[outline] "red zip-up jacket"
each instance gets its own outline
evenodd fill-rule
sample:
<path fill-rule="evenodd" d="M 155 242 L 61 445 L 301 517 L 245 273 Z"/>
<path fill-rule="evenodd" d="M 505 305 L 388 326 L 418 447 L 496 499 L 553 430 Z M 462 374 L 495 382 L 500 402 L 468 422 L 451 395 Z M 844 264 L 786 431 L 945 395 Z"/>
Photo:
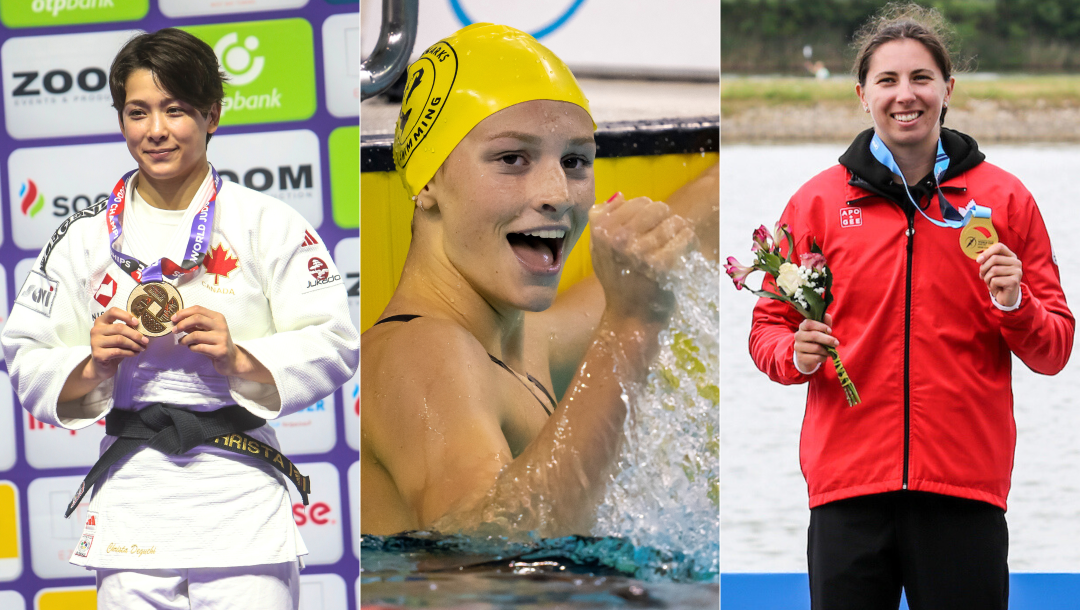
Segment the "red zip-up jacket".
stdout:
<path fill-rule="evenodd" d="M 975 261 L 961 251 L 958 229 L 939 228 L 911 208 L 911 214 L 840 164 L 809 180 L 791 199 L 780 220 L 792 228 L 797 256 L 808 253 L 812 239 L 819 244 L 834 275 L 833 330 L 843 362 L 863 401 L 849 408 L 832 364 L 827 362 L 811 375 L 802 375 L 793 363 L 794 333 L 802 319 L 788 304 L 761 298 L 754 311 L 749 349 L 758 368 L 782 384 L 809 383 L 800 450 L 801 467 L 808 484 L 811 508 L 836 500 L 903 489 L 918 490 L 983 501 L 1006 509 L 1016 438 L 1011 385 L 1011 354 L 1015 354 L 1036 373 L 1055 374 L 1066 365 L 1072 346 L 1075 322 L 1067 305 L 1044 221 L 1031 195 L 1016 177 L 988 163 L 976 161 L 975 166 L 944 181 L 940 188 L 957 208 L 972 200 L 992 209 L 992 221 L 1000 241 L 1015 253 L 1023 265 L 1020 307 L 1010 312 L 995 307 Z M 936 196 L 926 212 L 940 220 Z M 870 140 L 865 132 L 852 147 Z"/>

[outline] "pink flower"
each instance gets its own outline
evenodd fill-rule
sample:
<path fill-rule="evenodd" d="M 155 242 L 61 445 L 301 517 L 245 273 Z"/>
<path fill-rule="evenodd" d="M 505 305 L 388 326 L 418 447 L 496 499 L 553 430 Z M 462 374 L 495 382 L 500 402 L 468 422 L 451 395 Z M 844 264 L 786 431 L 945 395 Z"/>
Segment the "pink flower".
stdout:
<path fill-rule="evenodd" d="M 823 270 L 826 266 L 826 260 L 823 254 L 810 252 L 805 254 L 801 257 L 801 266 L 817 271 Z"/>
<path fill-rule="evenodd" d="M 724 266 L 725 271 L 732 279 L 737 289 L 742 289 L 745 285 L 747 276 L 757 269 L 753 266 L 743 266 L 733 257 L 728 257 L 727 262 Z"/>
<path fill-rule="evenodd" d="M 754 231 L 753 236 L 753 241 L 752 252 L 756 252 L 763 249 L 770 252 L 773 247 L 774 243 L 766 227 L 763 225 Z"/>

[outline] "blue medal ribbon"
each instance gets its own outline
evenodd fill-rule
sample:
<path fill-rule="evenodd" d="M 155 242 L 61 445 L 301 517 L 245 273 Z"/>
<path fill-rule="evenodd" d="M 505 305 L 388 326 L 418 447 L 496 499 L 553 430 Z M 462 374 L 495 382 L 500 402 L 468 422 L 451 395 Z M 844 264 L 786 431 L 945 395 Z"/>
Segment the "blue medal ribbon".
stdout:
<path fill-rule="evenodd" d="M 901 182 L 909 199 L 917 210 L 930 222 L 940 227 L 947 228 L 963 228 L 970 222 L 971 218 L 990 218 L 992 210 L 985 206 L 978 205 L 972 200 L 959 211 L 947 201 L 940 187 L 940 180 L 949 165 L 949 159 L 944 151 L 940 138 L 937 144 L 937 151 L 933 173 L 935 185 L 942 214 L 943 221 L 936 220 L 925 213 L 911 195 L 906 178 L 896 162 L 892 153 L 875 132 L 870 144 L 870 152 L 878 161 L 893 173 L 901 177 Z"/>

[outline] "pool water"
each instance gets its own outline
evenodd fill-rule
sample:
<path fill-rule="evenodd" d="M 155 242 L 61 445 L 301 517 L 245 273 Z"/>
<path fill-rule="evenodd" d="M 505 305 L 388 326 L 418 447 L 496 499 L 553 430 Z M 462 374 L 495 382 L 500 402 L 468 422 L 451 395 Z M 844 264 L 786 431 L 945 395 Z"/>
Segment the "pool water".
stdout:
<path fill-rule="evenodd" d="M 361 546 L 361 603 L 364 608 L 389 607 L 519 608 L 717 608 L 719 603 L 718 582 L 675 582 L 687 574 L 669 573 L 670 580 L 656 580 L 653 566 L 678 566 L 686 558 L 647 548 L 635 547 L 625 539 L 573 537 L 539 540 L 529 543 L 512 543 L 499 539 L 415 532 L 387 537 L 363 536 Z M 644 573 L 650 580 L 635 576 Z"/>

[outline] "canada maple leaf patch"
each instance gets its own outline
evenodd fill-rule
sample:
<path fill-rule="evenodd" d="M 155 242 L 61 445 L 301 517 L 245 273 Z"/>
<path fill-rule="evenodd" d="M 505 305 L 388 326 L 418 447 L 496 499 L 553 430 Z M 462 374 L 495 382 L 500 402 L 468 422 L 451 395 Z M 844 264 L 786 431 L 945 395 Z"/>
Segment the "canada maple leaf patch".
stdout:
<path fill-rule="evenodd" d="M 238 260 L 230 254 L 228 250 L 224 248 L 219 244 L 208 252 L 204 258 L 203 263 L 207 273 L 215 275 L 214 283 L 216 286 L 221 276 L 228 278 L 230 273 L 238 268 Z"/>

